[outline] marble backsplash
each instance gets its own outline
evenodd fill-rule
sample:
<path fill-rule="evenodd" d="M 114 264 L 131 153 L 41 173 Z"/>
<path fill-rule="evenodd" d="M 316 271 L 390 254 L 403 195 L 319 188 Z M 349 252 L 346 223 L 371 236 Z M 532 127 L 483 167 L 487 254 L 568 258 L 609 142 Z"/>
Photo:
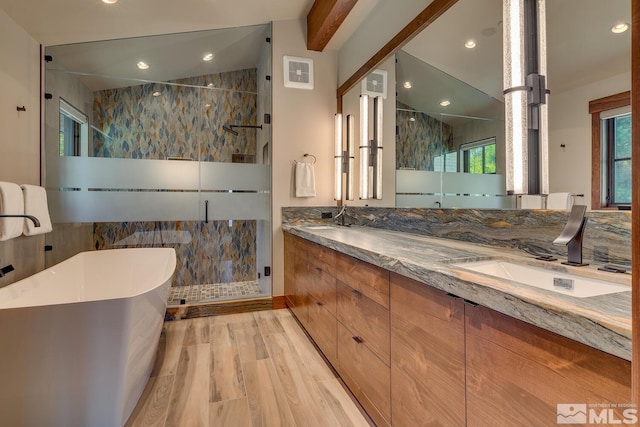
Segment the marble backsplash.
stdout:
<path fill-rule="evenodd" d="M 567 250 L 565 246 L 556 246 L 551 243 L 560 234 L 568 219 L 569 211 L 551 210 L 449 209 L 405 208 L 348 207 L 345 223 L 458 240 L 492 246 L 553 254 L 561 258 L 566 258 Z M 586 215 L 588 219 L 583 242 L 583 257 L 588 262 L 603 263 L 631 264 L 631 211 L 589 211 Z M 335 220 L 321 219 L 321 212 L 332 212 L 334 217 L 339 211 L 340 207 L 286 207 L 282 209 L 282 223 L 313 221 L 331 222 Z"/>

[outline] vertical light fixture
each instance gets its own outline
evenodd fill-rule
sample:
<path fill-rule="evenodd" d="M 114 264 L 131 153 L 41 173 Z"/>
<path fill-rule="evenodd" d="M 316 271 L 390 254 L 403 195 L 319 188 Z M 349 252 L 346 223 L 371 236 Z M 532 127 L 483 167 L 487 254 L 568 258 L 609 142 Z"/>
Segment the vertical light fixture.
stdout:
<path fill-rule="evenodd" d="M 360 153 L 360 174 L 359 195 L 360 199 L 370 199 L 370 182 L 369 175 L 370 153 L 370 149 L 368 135 L 368 121 L 369 109 L 368 107 L 369 95 L 360 95 L 360 145 L 359 149 Z"/>
<path fill-rule="evenodd" d="M 540 166 L 540 194 L 549 194 L 549 158 L 548 125 L 548 109 L 546 101 L 547 90 L 545 86 L 543 94 L 544 98 L 543 102 L 539 105 L 539 122 Z M 548 88 L 547 67 L 546 34 L 546 0 L 537 0 L 538 47 L 538 73 L 546 78 L 545 84 Z"/>
<path fill-rule="evenodd" d="M 344 143 L 343 122 L 343 115 L 339 113 L 335 115 L 335 136 L 334 175 L 335 182 L 334 193 L 334 200 L 342 201 L 343 193 L 344 188 L 345 200 L 354 200 L 353 184 L 354 156 L 353 152 L 354 138 L 354 119 L 352 115 L 347 115 L 347 139 Z M 343 176 L 346 174 L 346 189 L 344 186 Z"/>
<path fill-rule="evenodd" d="M 383 96 L 376 96 L 373 100 L 373 139 L 369 140 L 369 110 L 368 106 L 369 100 L 369 95 L 360 95 L 360 199 L 382 199 L 382 156 L 383 142 L 382 137 L 383 123 Z"/>
<path fill-rule="evenodd" d="M 374 146 L 375 152 L 374 183 L 374 192 L 373 197 L 376 199 L 382 199 L 382 163 L 383 137 L 382 139 L 383 131 L 383 100 L 382 96 L 377 96 L 374 101 Z"/>
<path fill-rule="evenodd" d="M 524 43 L 524 0 L 503 0 L 504 40 L 503 39 L 504 74 L 503 78 L 505 101 L 506 161 L 506 187 L 508 194 L 528 194 L 528 163 L 527 88 L 525 84 Z"/>
<path fill-rule="evenodd" d="M 342 113 L 338 113 L 334 115 L 335 129 L 335 139 L 334 170 L 335 187 L 334 188 L 334 200 L 341 201 L 342 199 L 342 191 L 343 183 L 342 179 L 343 167 L 342 165 L 343 161 L 343 142 L 342 119 Z"/>
<path fill-rule="evenodd" d="M 347 175 L 347 179 L 346 200 L 350 201 L 354 200 L 354 187 L 353 183 L 354 179 L 354 170 L 355 157 L 354 153 L 355 137 L 355 119 L 350 113 L 347 117 L 347 148 L 344 154 L 348 157 L 345 163 L 343 160 L 343 165 L 346 165 Z"/>

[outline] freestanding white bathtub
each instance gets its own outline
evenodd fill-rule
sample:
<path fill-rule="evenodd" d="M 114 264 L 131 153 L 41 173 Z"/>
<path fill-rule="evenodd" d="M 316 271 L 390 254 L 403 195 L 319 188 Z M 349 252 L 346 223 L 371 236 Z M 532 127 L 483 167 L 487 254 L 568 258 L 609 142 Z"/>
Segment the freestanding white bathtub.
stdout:
<path fill-rule="evenodd" d="M 176 264 L 175 250 L 167 248 L 142 248 L 84 252 L 30 277 L 0 289 L 0 426 L 69 426 L 114 427 L 124 425 L 135 406 L 148 380 L 154 362 L 165 313 L 169 289 Z"/>

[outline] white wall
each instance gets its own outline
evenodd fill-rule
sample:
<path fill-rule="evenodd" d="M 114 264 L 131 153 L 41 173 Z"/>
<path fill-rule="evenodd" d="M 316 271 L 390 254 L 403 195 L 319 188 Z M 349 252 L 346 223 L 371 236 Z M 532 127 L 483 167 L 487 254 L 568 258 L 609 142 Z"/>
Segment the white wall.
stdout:
<path fill-rule="evenodd" d="M 343 98 L 343 118 L 352 113 L 355 119 L 355 165 L 354 178 L 355 194 L 354 201 L 348 201 L 346 205 L 355 206 L 381 206 L 388 207 L 395 206 L 395 165 L 396 161 L 395 118 L 396 110 L 395 105 L 396 101 L 395 92 L 395 55 L 382 64 L 377 69 L 387 70 L 387 98 L 383 102 L 383 198 L 379 200 L 359 200 L 358 196 L 359 182 L 359 170 L 360 154 L 358 149 L 360 136 L 359 117 L 361 85 L 359 84 L 350 90 Z M 372 131 L 372 114 L 370 110 L 370 136 Z"/>
<path fill-rule="evenodd" d="M 273 22 L 273 69 L 272 80 L 273 110 L 272 133 L 273 141 L 272 164 L 273 244 L 273 295 L 284 295 L 283 235 L 281 229 L 281 207 L 286 206 L 320 206 L 335 205 L 333 198 L 333 154 L 334 116 L 337 106 L 336 100 L 337 80 L 337 53 L 330 51 L 320 53 L 306 50 L 306 29 L 303 21 L 291 20 Z M 283 74 L 283 55 L 314 59 L 314 90 L 285 88 Z M 316 198 L 296 198 L 293 185 L 293 175 L 294 161 L 303 161 L 305 153 L 314 154 L 317 159 L 315 166 Z"/>
<path fill-rule="evenodd" d="M 0 9 L 0 77 L 0 181 L 34 184 L 40 184 L 40 75 L 39 44 Z M 0 279 L 0 287 L 37 273 L 44 268 L 44 235 L 32 237 L 23 236 L 0 243 L 0 259 L 2 267 L 10 264 L 16 267 L 14 271 Z M 27 112 L 18 112 L 16 106 L 26 106 Z"/>
<path fill-rule="evenodd" d="M 591 198 L 591 116 L 588 111 L 588 105 L 589 101 L 630 90 L 631 84 L 631 72 L 626 72 L 615 76 L 560 93 L 552 92 L 549 98 L 549 148 L 550 192 L 562 192 L 566 191 L 576 194 L 585 194 L 584 198 L 577 200 L 590 206 Z M 565 144 L 565 149 L 559 146 Z"/>
<path fill-rule="evenodd" d="M 39 124 L 40 116 L 40 77 L 39 44 L 0 9 L 0 81 L 0 181 L 10 181 L 18 183 L 40 184 L 40 128 Z M 17 112 L 16 106 L 26 106 L 27 112 Z"/>
<path fill-rule="evenodd" d="M 432 0 L 381 0 L 369 15 L 341 48 L 338 57 L 338 76 L 339 84 L 343 83 L 381 48 L 432 2 Z"/>

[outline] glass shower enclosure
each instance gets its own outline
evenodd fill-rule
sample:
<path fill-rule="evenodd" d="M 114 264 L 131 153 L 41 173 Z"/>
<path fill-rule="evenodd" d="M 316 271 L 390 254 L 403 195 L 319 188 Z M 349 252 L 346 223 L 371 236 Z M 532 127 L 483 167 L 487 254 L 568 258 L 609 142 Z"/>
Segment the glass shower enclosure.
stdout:
<path fill-rule="evenodd" d="M 61 225 L 82 224 L 89 231 L 92 250 L 135 247 L 174 247 L 179 260 L 168 304 L 191 304 L 271 296 L 271 181 L 270 164 L 271 118 L 271 64 L 270 25 L 256 26 L 47 47 L 45 82 L 45 139 L 44 172 L 52 219 L 62 234 L 70 228 Z M 57 240 L 74 244 L 58 235 Z"/>

